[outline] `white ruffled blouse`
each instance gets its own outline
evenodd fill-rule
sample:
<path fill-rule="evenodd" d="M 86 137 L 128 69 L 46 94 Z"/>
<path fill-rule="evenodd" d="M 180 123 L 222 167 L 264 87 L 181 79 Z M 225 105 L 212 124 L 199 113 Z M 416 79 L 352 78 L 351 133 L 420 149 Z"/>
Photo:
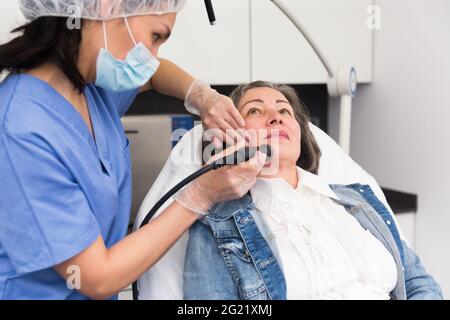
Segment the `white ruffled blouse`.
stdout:
<path fill-rule="evenodd" d="M 356 219 L 346 212 L 345 208 L 330 199 L 339 199 L 324 180 L 298 167 L 299 184 L 295 190 L 283 178 L 267 179 L 259 179 L 251 191 L 252 198 L 257 209 L 255 220 L 282 268 L 286 279 L 288 299 L 389 299 L 389 294 L 396 285 L 397 273 L 395 262 L 388 250 L 368 231 L 362 228 Z"/>

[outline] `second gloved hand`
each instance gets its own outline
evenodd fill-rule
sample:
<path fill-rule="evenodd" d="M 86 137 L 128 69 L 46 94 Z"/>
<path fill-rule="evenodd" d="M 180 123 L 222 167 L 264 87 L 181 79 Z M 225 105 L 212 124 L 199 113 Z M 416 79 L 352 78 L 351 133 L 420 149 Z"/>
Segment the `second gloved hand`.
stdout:
<path fill-rule="evenodd" d="M 198 115 L 202 118 L 203 125 L 211 134 L 214 137 L 232 144 L 245 136 L 245 131 L 241 129 L 245 126 L 245 122 L 232 101 L 229 97 L 219 94 L 216 90 L 212 89 L 209 85 L 199 80 L 195 80 L 192 84 L 187 93 L 185 99 L 185 107 L 190 113 Z"/>
<path fill-rule="evenodd" d="M 196 213 L 200 218 L 206 215 L 211 207 L 218 202 L 238 199 L 245 195 L 256 182 L 257 177 L 265 165 L 266 157 L 265 153 L 257 152 L 254 158 L 247 162 L 239 165 L 227 166 L 217 170 L 208 173 L 194 181 L 175 196 L 175 200 L 183 206 L 191 211 Z"/>

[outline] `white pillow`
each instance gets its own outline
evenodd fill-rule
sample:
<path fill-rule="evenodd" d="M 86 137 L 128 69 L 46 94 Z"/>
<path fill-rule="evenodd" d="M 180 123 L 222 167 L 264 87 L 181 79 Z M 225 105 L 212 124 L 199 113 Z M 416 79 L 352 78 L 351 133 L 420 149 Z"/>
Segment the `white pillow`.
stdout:
<path fill-rule="evenodd" d="M 310 128 L 322 152 L 318 175 L 325 179 L 330 184 L 342 184 L 346 185 L 355 183 L 366 184 L 370 186 L 376 195 L 386 206 L 392 215 L 393 211 L 389 206 L 382 190 L 374 178 L 358 165 L 351 157 L 347 155 L 335 141 L 323 131 L 311 123 L 310 124 Z"/>
<path fill-rule="evenodd" d="M 202 128 L 200 124 L 190 131 L 184 136 L 173 150 L 162 171 L 144 200 L 138 213 L 135 223 L 135 230 L 155 203 L 174 185 L 201 167 Z M 139 299 L 162 300 L 183 299 L 183 269 L 189 233 L 185 233 L 159 262 L 148 271 L 138 280 L 140 294 Z M 380 187 L 374 179 L 347 155 L 343 151 L 335 141 L 315 125 L 310 124 L 310 128 L 322 152 L 319 170 L 319 176 L 323 177 L 329 184 L 347 184 L 358 183 L 370 185 L 375 194 L 386 206 L 392 212 Z M 166 207 L 170 204 L 169 200 L 159 211 L 155 217 Z"/>

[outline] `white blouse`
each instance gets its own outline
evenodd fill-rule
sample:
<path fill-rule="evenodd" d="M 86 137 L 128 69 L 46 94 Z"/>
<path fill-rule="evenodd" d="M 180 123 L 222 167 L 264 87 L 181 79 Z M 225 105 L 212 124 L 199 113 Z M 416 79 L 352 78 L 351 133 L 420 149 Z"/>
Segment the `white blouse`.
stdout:
<path fill-rule="evenodd" d="M 339 199 L 324 180 L 298 167 L 299 184 L 295 190 L 283 178 L 267 179 L 259 179 L 251 191 L 252 198 L 257 209 L 254 219 L 278 260 L 285 275 L 288 299 L 390 299 L 389 294 L 396 285 L 397 271 L 394 259 L 382 243 L 360 225 L 358 221 L 347 212 L 344 207 L 330 199 Z"/>

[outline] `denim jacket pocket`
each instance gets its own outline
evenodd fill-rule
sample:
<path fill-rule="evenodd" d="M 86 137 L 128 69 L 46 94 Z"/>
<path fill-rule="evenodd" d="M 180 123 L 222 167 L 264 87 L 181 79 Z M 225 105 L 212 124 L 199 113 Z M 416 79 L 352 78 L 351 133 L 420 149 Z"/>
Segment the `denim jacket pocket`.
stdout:
<path fill-rule="evenodd" d="M 266 288 L 263 282 L 257 273 L 250 255 L 244 244 L 240 238 L 230 237 L 219 239 L 219 248 L 222 252 L 222 254 L 231 270 L 238 271 L 234 274 L 237 275 L 237 287 L 242 299 L 247 300 L 267 300 Z"/>
<path fill-rule="evenodd" d="M 209 225 L 216 240 L 217 246 L 231 275 L 237 290 L 239 294 L 239 298 L 245 300 L 267 300 L 270 296 L 267 291 L 267 288 L 256 267 L 254 259 L 241 233 L 236 221 L 237 217 L 242 220 L 246 216 L 246 222 L 250 221 L 251 217 L 249 212 L 242 212 L 243 208 L 237 210 L 233 206 L 223 207 L 221 212 L 216 211 L 212 217 L 208 216 L 206 220 Z"/>
<path fill-rule="evenodd" d="M 224 236 L 223 230 L 221 233 L 221 237 L 217 238 L 218 243 L 218 247 L 221 252 L 226 264 L 231 272 L 241 299 L 246 300 L 268 300 L 267 290 L 265 285 L 257 271 L 251 256 L 240 236 L 231 236 L 232 231 L 229 236 Z"/>
<path fill-rule="evenodd" d="M 268 297 L 266 288 L 264 284 L 261 280 L 259 280 L 249 284 L 241 285 L 239 286 L 239 290 L 243 299 L 248 300 L 268 300 Z"/>
<path fill-rule="evenodd" d="M 244 262 L 249 263 L 253 262 L 252 261 L 251 257 L 244 244 L 241 238 L 239 237 L 229 236 L 227 237 L 220 237 L 218 240 L 218 246 L 219 248 L 223 253 L 228 254 L 232 253 L 235 255 Z"/>

